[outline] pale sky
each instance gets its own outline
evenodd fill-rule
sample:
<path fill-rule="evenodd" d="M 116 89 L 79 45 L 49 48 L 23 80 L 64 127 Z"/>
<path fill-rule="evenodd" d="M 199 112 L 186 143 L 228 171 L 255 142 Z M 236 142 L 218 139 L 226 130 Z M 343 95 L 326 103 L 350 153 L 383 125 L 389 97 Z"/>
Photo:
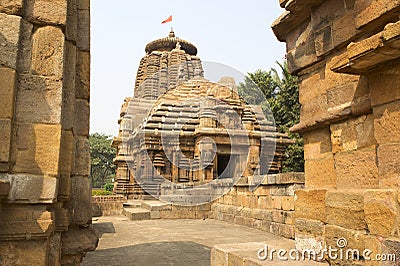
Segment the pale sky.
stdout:
<path fill-rule="evenodd" d="M 140 59 L 145 55 L 144 47 L 151 41 L 167 36 L 172 26 L 177 37 L 184 39 L 193 43 L 198 48 L 198 55 L 202 61 L 216 62 L 237 70 L 244 74 L 260 69 L 267 70 L 276 66 L 274 61 L 282 61 L 285 54 L 285 45 L 277 41 L 270 27 L 271 23 L 284 11 L 279 6 L 279 0 L 251 0 L 245 1 L 212 0 L 191 1 L 175 0 L 163 1 L 159 0 L 147 1 L 119 0 L 110 1 L 102 0 L 92 0 L 91 5 L 91 112 L 91 133 L 97 132 L 112 135 L 117 135 L 120 106 L 123 102 L 124 98 L 133 96 L 134 81 Z M 173 21 L 165 24 L 160 23 L 167 18 L 173 14 Z"/>

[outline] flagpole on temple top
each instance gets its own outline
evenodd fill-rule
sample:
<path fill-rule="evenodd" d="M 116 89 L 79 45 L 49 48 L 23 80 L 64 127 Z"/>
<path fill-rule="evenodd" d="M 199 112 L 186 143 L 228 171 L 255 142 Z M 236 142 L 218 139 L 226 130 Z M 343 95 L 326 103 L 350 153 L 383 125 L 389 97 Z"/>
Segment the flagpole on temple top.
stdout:
<path fill-rule="evenodd" d="M 172 15 L 169 16 L 169 17 L 161 22 L 161 24 L 165 24 L 171 22 L 172 22 Z M 174 34 L 173 28 L 171 25 L 171 30 L 169 36 L 170 37 L 175 37 Z"/>

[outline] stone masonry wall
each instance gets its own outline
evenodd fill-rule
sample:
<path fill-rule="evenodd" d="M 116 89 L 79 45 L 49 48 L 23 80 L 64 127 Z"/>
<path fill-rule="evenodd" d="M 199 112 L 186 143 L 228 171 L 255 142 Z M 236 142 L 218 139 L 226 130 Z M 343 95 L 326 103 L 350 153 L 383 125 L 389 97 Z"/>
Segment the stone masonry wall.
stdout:
<path fill-rule="evenodd" d="M 90 69 L 90 0 L 85 0 L 12 0 L 0 1 L 0 195 L 0 265 L 77 265 L 86 251 L 95 249 L 97 242 L 97 237 L 90 225 L 91 221 L 91 198 L 89 177 L 89 91 Z"/>
<path fill-rule="evenodd" d="M 294 225 L 295 191 L 304 188 L 304 173 L 284 173 L 278 174 L 266 175 L 260 186 L 254 189 L 249 189 L 249 184 L 248 180 L 242 180 L 232 188 L 230 192 L 222 197 L 215 201 L 211 207 L 210 218 L 221 220 L 251 227 L 266 231 L 276 235 L 294 239 L 295 230 Z"/>
<path fill-rule="evenodd" d="M 296 0 L 280 0 L 281 6 L 286 8 L 286 12 L 274 23 L 273 30 L 280 41 L 285 41 L 287 45 L 287 57 L 290 70 L 300 77 L 301 122 L 291 130 L 303 133 L 305 142 L 305 189 L 296 192 L 295 212 L 296 244 L 298 249 L 314 249 L 318 251 L 325 246 L 337 247 L 337 239 L 346 238 L 348 243 L 347 248 L 363 250 L 367 248 L 376 253 L 394 253 L 400 258 L 400 119 L 400 0 L 314 0 L 310 1 Z M 331 264 L 350 265 L 396 265 L 368 261 L 364 261 L 362 257 L 358 260 L 350 261 L 330 260 Z"/>
<path fill-rule="evenodd" d="M 112 195 L 108 196 L 93 196 L 92 199 L 92 213 L 94 217 L 103 216 L 121 215 L 123 211 L 123 204 L 127 202 L 127 201 L 123 195 Z"/>

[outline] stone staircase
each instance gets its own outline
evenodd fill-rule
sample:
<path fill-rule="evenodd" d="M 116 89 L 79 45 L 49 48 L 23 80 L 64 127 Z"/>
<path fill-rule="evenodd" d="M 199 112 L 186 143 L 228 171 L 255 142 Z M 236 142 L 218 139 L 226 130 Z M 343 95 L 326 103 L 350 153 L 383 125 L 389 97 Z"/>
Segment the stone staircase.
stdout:
<path fill-rule="evenodd" d="M 131 220 L 142 220 L 159 219 L 161 218 L 160 211 L 165 210 L 172 210 L 172 205 L 161 201 L 153 200 L 130 200 L 124 204 L 123 214 Z"/>

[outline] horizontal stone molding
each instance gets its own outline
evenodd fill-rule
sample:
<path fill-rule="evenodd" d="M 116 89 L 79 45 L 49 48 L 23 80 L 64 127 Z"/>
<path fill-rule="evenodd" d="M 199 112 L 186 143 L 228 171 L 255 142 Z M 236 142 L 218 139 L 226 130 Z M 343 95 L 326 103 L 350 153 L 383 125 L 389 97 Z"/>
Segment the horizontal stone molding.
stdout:
<path fill-rule="evenodd" d="M 330 69 L 333 71 L 339 73 L 356 74 L 360 75 L 365 74 L 390 61 L 400 58 L 400 22 L 395 23 L 390 23 L 386 25 L 383 31 L 359 42 L 351 43 L 347 47 L 346 52 L 338 58 L 338 63 Z"/>
<path fill-rule="evenodd" d="M 56 202 L 57 196 L 57 178 L 53 177 L 24 174 L 0 174 L 0 182 L 9 182 L 10 186 L 8 197 L 6 203 L 33 204 L 51 204 Z"/>
<path fill-rule="evenodd" d="M 300 172 L 289 172 L 291 173 L 287 173 L 271 174 L 258 176 L 242 177 L 239 181 L 235 186 L 254 186 L 255 184 L 266 185 L 273 185 L 296 184 L 304 184 L 305 180 L 304 173 Z"/>
<path fill-rule="evenodd" d="M 287 37 L 289 32 L 290 32 L 307 19 L 311 14 L 312 8 L 321 4 L 325 0 L 311 0 L 307 1 L 301 0 L 289 0 L 287 1 L 281 1 L 281 5 L 285 4 L 285 8 L 286 10 L 277 20 L 272 23 L 272 28 L 279 41 L 286 41 L 286 37 Z"/>
<path fill-rule="evenodd" d="M 313 130 L 323 128 L 335 122 L 339 122 L 345 120 L 358 116 L 372 113 L 371 99 L 368 94 L 367 96 L 359 98 L 355 101 L 346 103 L 341 105 L 330 108 L 328 108 L 327 112 L 322 114 L 318 116 L 312 117 L 307 120 L 303 120 L 298 124 L 294 125 L 290 130 L 292 132 L 302 133 Z"/>

